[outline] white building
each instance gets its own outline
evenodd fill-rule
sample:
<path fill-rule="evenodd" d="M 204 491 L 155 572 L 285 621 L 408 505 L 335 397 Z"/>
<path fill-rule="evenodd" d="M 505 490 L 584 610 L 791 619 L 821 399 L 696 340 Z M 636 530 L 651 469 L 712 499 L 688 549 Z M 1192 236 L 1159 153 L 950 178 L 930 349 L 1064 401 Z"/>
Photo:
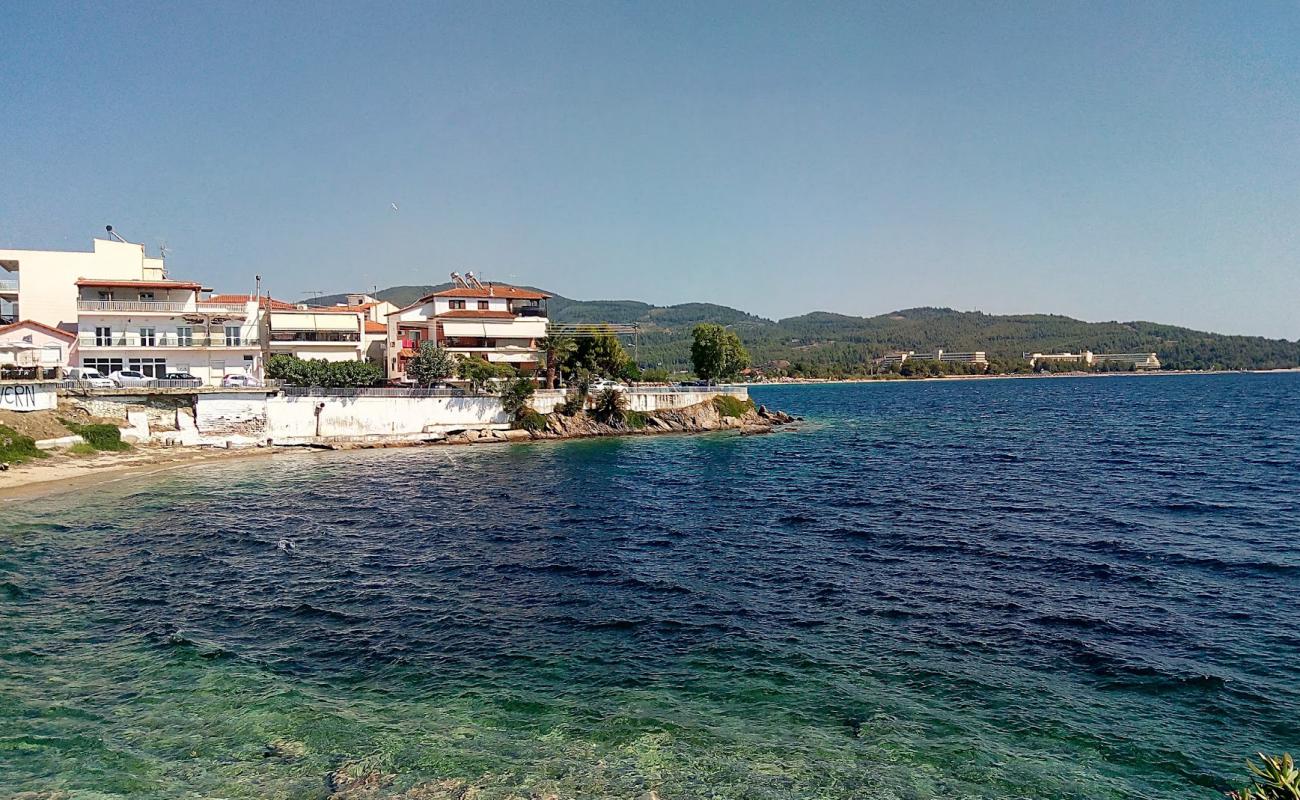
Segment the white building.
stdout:
<path fill-rule="evenodd" d="M 49 251 L 0 249 L 0 317 L 10 323 L 25 319 L 63 330 L 75 331 L 78 320 L 78 295 L 76 281 L 81 278 L 95 278 L 129 280 L 164 280 L 166 276 L 163 259 L 147 257 L 141 244 L 95 239 L 92 252 Z"/>
<path fill-rule="evenodd" d="M 500 284 L 484 284 L 470 277 L 466 281 L 453 273 L 454 287 L 424 296 L 413 304 L 388 315 L 388 372 L 390 380 L 404 379 L 407 360 L 416 355 L 422 342 L 431 340 L 450 352 L 463 356 L 482 358 L 493 363 L 509 364 L 524 374 L 536 374 L 541 358 L 538 343 L 547 335 L 548 321 L 544 302 L 550 295 L 533 290 Z"/>
<path fill-rule="evenodd" d="M 966 353 L 950 353 L 941 349 L 931 353 L 917 353 L 913 351 L 896 351 L 888 354 L 876 362 L 882 366 L 900 365 L 908 360 L 917 361 L 935 361 L 943 363 L 965 363 L 983 365 L 987 366 L 988 362 L 985 351 L 978 351 Z"/>
<path fill-rule="evenodd" d="M 1061 352 L 1048 354 L 1040 353 L 1025 353 L 1024 357 L 1029 361 L 1032 367 L 1044 362 L 1058 361 L 1071 362 L 1081 362 L 1088 366 L 1103 363 L 1117 363 L 1130 364 L 1136 369 L 1161 369 L 1161 364 L 1156 353 L 1096 354 L 1089 350 L 1085 350 L 1080 353 Z"/>
<path fill-rule="evenodd" d="M 94 278 L 77 280 L 78 337 L 77 344 L 81 367 L 93 367 L 105 374 L 118 370 L 135 370 L 155 379 L 174 372 L 188 373 L 210 385 L 218 385 L 225 375 L 242 374 L 260 378 L 263 370 L 256 302 L 224 302 L 201 298 L 202 285 L 194 282 L 166 280 L 129 280 Z"/>

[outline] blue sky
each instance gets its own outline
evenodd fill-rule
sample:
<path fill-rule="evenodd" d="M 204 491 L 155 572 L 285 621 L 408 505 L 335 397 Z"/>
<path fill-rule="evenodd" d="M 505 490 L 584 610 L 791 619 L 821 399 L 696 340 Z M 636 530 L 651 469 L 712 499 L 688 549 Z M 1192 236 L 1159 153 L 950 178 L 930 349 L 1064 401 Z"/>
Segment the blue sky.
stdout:
<path fill-rule="evenodd" d="M 1001 313 L 1042 311 L 1095 320 L 1151 319 L 1225 332 L 1300 337 L 1300 6 L 1293 3 L 928 3 L 850 4 L 769 3 L 173 4 L 71 5 L 29 2 L 8 5 L 0 19 L 0 100 L 6 124 L 0 138 L 0 247 L 86 249 L 107 223 L 153 250 L 165 241 L 174 275 L 203 278 L 224 291 L 247 291 L 260 272 L 278 297 L 441 280 L 453 269 L 550 288 L 571 297 L 720 302 L 774 318 L 819 310 L 868 315 L 922 304 Z"/>

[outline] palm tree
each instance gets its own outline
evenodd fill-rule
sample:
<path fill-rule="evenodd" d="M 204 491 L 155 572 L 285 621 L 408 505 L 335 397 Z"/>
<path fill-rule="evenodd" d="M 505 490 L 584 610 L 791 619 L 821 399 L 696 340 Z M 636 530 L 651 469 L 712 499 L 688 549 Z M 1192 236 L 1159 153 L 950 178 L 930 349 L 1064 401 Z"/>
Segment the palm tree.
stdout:
<path fill-rule="evenodd" d="M 563 335 L 555 335 L 543 338 L 539 343 L 540 348 L 546 355 L 546 380 L 548 389 L 555 389 L 557 372 L 564 360 L 576 350 L 576 340 Z"/>

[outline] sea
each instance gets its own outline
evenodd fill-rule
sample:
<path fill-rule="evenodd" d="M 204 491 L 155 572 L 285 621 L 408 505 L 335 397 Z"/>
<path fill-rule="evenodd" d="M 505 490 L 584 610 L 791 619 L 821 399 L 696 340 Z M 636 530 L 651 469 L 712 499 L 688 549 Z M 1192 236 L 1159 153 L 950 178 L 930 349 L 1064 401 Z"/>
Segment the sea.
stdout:
<path fill-rule="evenodd" d="M 754 388 L 754 401 L 804 418 L 773 435 L 672 435 L 500 445 L 275 455 L 205 464 L 0 505 L 0 797 L 320 798 L 360 777 L 366 798 L 1148 798 L 1215 798 L 1247 781 L 1245 758 L 1300 749 L 1300 374 L 1227 374 L 871 383 Z"/>

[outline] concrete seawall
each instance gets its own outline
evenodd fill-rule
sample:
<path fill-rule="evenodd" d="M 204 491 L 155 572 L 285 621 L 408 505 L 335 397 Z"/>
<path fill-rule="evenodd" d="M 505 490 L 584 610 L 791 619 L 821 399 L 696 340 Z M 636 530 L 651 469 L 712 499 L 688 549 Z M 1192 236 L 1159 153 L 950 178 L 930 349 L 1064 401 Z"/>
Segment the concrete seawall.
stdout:
<path fill-rule="evenodd" d="M 358 391 L 334 390 L 286 393 L 241 389 L 187 393 L 183 391 L 114 393 L 108 391 L 67 397 L 70 401 L 97 417 L 130 421 L 134 438 L 165 443 L 241 446 L 254 445 L 294 445 L 367 440 L 420 441 L 440 438 L 448 433 L 467 430 L 506 430 L 511 422 L 495 396 L 430 396 L 399 390 Z M 657 388 L 625 391 L 629 410 L 648 412 L 676 410 L 696 405 L 724 393 L 745 401 L 749 393 L 741 386 L 715 390 L 696 389 L 668 390 Z M 530 405 L 540 413 L 549 413 L 568 397 L 563 391 L 539 390 Z"/>

